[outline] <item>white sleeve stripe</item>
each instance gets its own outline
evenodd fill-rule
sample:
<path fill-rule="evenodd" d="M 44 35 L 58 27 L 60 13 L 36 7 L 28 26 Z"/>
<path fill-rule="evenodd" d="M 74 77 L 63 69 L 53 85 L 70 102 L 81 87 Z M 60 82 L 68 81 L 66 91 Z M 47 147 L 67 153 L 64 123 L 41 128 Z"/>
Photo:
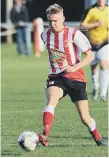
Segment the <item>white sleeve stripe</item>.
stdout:
<path fill-rule="evenodd" d="M 75 35 L 74 38 L 74 42 L 80 50 L 81 52 L 85 52 L 89 49 L 91 49 L 91 46 L 88 39 L 87 38 L 82 32 L 78 30 Z"/>

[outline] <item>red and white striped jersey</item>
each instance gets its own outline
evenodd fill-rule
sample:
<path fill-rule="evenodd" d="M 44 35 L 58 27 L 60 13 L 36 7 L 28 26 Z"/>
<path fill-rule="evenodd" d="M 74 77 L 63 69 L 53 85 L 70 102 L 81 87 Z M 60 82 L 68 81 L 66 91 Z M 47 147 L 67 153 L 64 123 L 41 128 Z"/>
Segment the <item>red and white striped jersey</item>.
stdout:
<path fill-rule="evenodd" d="M 49 29 L 43 32 L 41 36 L 42 39 L 45 44 L 46 48 L 48 52 L 49 70 L 49 75 L 58 74 L 62 72 L 62 68 L 67 65 L 74 65 L 81 61 L 81 52 L 85 53 L 86 52 L 90 49 L 91 49 L 91 46 L 88 40 L 84 34 L 78 30 L 77 30 L 74 28 L 66 27 L 66 25 L 62 31 L 57 33 L 53 33 L 51 29 Z M 84 75 L 83 70 L 79 70 L 77 71 L 72 73 L 64 74 L 62 74 L 66 77 L 74 79 L 81 81 L 85 81 L 85 79 Z"/>

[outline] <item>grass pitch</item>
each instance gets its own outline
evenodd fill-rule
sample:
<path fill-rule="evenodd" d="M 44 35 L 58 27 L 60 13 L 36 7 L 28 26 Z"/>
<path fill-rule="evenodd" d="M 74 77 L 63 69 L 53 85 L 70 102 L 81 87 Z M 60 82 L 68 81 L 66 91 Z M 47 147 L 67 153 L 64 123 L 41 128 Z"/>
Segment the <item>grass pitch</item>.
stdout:
<path fill-rule="evenodd" d="M 81 122 L 78 114 L 74 105 L 70 100 L 69 97 L 65 97 L 64 99 L 60 101 L 55 111 L 55 121 L 53 125 L 49 139 L 49 146 L 47 147 L 38 146 L 33 152 L 26 152 L 21 149 L 18 145 L 17 141 L 18 137 L 23 131 L 28 130 L 36 131 L 37 133 L 41 133 L 42 129 L 42 112 L 46 104 L 45 93 L 45 85 L 47 77 L 48 70 L 47 55 L 45 51 L 40 58 L 36 58 L 33 54 L 29 57 L 23 55 L 18 57 L 16 50 L 16 45 L 3 44 L 1 47 L 2 52 L 1 57 L 2 61 L 1 66 L 2 73 L 1 82 L 2 86 L 1 93 L 2 104 L 1 109 L 1 156 L 4 157 L 108 157 L 108 147 L 98 147 L 93 140 L 87 129 Z M 97 101 L 93 101 L 91 97 L 92 86 L 91 81 L 90 70 L 88 66 L 85 70 L 88 82 L 88 92 L 90 113 L 95 119 L 97 123 L 98 128 L 105 139 L 108 143 L 108 102 L 100 103 L 99 97 Z"/>

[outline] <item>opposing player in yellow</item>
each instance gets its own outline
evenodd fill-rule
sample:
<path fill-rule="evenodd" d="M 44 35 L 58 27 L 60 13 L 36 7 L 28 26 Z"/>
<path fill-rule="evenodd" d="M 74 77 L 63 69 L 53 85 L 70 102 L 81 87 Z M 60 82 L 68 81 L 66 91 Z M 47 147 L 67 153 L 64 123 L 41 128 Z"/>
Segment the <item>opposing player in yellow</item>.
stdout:
<path fill-rule="evenodd" d="M 88 30 L 87 35 L 92 47 L 92 50 L 94 55 L 94 59 L 91 63 L 92 78 L 93 84 L 93 99 L 96 100 L 98 96 L 98 89 L 100 85 L 100 101 L 103 102 L 106 100 L 106 96 L 108 84 L 109 76 L 109 69 L 108 71 L 109 65 L 109 53 L 108 48 L 109 50 L 108 37 L 108 11 L 109 7 L 105 4 L 106 2 L 106 0 L 97 0 L 97 3 L 96 3 L 89 8 L 84 12 L 80 26 L 83 30 L 84 29 Z M 100 77 L 99 75 L 98 66 L 99 68 L 98 62 L 100 65 Z M 99 81 L 100 78 L 100 83 Z"/>

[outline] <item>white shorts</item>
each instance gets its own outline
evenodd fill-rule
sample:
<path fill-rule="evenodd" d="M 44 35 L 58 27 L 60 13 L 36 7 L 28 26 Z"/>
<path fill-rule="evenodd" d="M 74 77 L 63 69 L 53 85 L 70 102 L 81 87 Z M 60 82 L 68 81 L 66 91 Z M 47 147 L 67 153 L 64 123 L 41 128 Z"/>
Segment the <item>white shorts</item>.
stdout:
<path fill-rule="evenodd" d="M 98 63 L 100 59 L 101 60 L 107 60 L 109 63 L 109 44 L 106 45 L 97 51 L 92 51 L 93 55 L 94 55 L 94 59 L 91 63 L 91 65 L 94 65 Z"/>

